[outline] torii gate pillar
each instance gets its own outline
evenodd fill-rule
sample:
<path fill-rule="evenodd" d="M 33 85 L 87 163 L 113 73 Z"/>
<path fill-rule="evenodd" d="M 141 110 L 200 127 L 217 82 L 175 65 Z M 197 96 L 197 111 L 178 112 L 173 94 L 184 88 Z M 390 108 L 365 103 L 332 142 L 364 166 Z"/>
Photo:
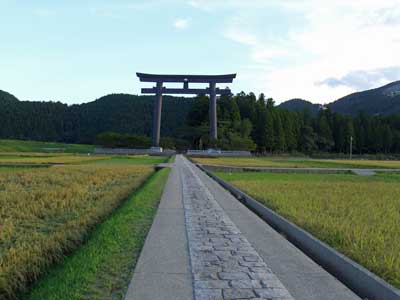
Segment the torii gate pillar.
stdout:
<path fill-rule="evenodd" d="M 209 90 L 210 90 L 209 114 L 210 130 L 210 139 L 212 140 L 216 140 L 217 138 L 217 114 L 216 95 L 216 86 L 215 82 L 212 82 L 211 81 Z"/>
<path fill-rule="evenodd" d="M 160 147 L 159 142 L 160 144 L 160 133 L 161 121 L 162 101 L 162 91 L 163 83 L 161 82 L 157 82 L 156 91 L 156 97 L 154 106 L 153 121 L 153 135 L 152 146 L 156 148 Z"/>

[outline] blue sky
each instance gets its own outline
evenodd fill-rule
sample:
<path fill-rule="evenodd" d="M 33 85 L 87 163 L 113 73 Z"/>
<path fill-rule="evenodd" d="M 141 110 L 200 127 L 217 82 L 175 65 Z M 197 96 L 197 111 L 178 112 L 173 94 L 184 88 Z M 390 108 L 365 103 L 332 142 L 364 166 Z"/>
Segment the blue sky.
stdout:
<path fill-rule="evenodd" d="M 400 2 L 396 0 L 336 0 L 146 0 L 84 1 L 34 1 L 0 0 L 0 89 L 10 92 L 22 100 L 60 101 L 71 104 L 91 101 L 108 93 L 124 93 L 139 94 L 141 85 L 135 76 L 135 72 L 204 74 L 239 73 L 231 87 L 234 92 L 262 92 L 279 102 L 296 97 L 304 98 L 313 102 L 326 103 L 352 92 L 375 87 L 396 80 L 400 80 Z"/>

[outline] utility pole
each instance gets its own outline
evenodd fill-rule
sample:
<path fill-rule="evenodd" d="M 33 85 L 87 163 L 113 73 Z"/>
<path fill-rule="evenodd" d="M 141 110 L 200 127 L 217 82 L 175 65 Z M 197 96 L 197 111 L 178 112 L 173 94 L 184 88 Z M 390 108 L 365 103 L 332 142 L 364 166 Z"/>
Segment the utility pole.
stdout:
<path fill-rule="evenodd" d="M 350 160 L 352 160 L 352 152 L 353 142 L 353 138 L 354 137 L 350 136 Z"/>

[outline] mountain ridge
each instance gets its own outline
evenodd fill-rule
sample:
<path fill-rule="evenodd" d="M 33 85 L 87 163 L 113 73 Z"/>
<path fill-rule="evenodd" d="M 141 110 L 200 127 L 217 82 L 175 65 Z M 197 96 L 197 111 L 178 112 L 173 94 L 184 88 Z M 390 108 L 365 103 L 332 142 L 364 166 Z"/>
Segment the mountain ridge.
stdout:
<path fill-rule="evenodd" d="M 0 136 L 4 138 L 14 138 L 85 143 L 93 143 L 97 134 L 106 131 L 112 131 L 130 134 L 151 135 L 153 114 L 154 96 L 142 96 L 126 94 L 109 94 L 87 103 L 69 105 L 58 102 L 19 101 L 15 96 L 0 90 L 0 119 L 3 123 L 0 127 Z M 192 105 L 193 98 L 163 96 L 163 120 L 161 128 L 163 135 L 168 136 L 172 135 L 176 130 L 184 125 L 188 113 Z"/>
<path fill-rule="evenodd" d="M 317 114 L 319 110 L 325 107 L 329 108 L 331 111 L 347 115 L 356 115 L 362 112 L 369 115 L 383 115 L 400 114 L 400 81 L 395 81 L 380 87 L 363 91 L 352 93 L 325 105 L 315 104 L 303 99 L 292 99 L 281 103 L 278 107 L 289 110 L 298 111 L 309 110 L 310 113 Z"/>

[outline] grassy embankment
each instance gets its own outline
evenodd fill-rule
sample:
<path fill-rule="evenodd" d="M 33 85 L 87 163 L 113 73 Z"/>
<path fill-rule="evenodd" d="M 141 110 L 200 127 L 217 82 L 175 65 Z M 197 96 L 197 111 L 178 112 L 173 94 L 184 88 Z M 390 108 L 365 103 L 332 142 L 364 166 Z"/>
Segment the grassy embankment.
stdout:
<path fill-rule="evenodd" d="M 20 140 L 8 140 L 0 139 L 0 152 L 49 152 L 56 151 L 68 153 L 88 153 L 93 152 L 95 146 L 93 145 L 73 144 L 69 144 L 49 142 L 28 141 Z"/>
<path fill-rule="evenodd" d="M 400 175 L 379 175 L 371 177 L 352 175 L 302 174 L 280 174 L 245 172 L 234 173 L 216 172 L 219 176 L 227 180 L 259 201 L 348 256 L 394 285 L 400 288 Z"/>
<path fill-rule="evenodd" d="M 389 169 L 400 168 L 400 161 L 391 161 L 369 160 L 348 160 L 340 159 L 342 160 L 324 159 L 302 159 L 280 158 L 250 157 L 221 157 L 217 158 L 193 158 L 193 160 L 199 163 L 209 165 L 220 165 L 244 167 L 271 167 L 302 168 L 376 168 Z"/>
<path fill-rule="evenodd" d="M 52 264 L 63 259 L 64 254 L 72 251 L 77 248 L 92 230 L 96 224 L 100 222 L 117 207 L 139 186 L 143 183 L 153 171 L 154 160 L 148 156 L 127 158 L 129 163 L 120 164 L 67 166 L 60 167 L 33 169 L 21 169 L 5 168 L 0 174 L 0 298 L 10 295 L 25 288 L 27 284 L 35 280 Z M 111 157 L 109 161 L 118 159 Z M 166 158 L 158 158 L 161 162 Z"/>

